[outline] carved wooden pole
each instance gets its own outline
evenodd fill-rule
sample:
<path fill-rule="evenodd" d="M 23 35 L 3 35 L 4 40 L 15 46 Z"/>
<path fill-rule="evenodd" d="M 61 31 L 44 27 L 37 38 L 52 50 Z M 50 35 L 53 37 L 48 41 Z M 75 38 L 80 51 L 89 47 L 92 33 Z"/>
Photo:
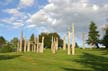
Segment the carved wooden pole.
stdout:
<path fill-rule="evenodd" d="M 39 51 L 39 39 L 37 37 L 37 45 L 36 50 L 37 48 L 37 54 Z"/>
<path fill-rule="evenodd" d="M 22 52 L 23 44 L 23 32 L 21 30 L 20 37 L 20 46 L 19 51 Z"/>
<path fill-rule="evenodd" d="M 56 38 L 54 38 L 53 43 L 53 54 L 55 54 L 56 50 Z"/>
<path fill-rule="evenodd" d="M 24 39 L 24 52 L 26 52 L 26 47 L 27 43 L 26 45 L 26 39 Z"/>
<path fill-rule="evenodd" d="M 34 44 L 33 42 L 34 48 L 34 52 L 36 52 L 36 39 L 34 35 Z"/>
<path fill-rule="evenodd" d="M 72 55 L 75 55 L 75 46 L 74 35 L 74 24 L 72 24 Z"/>
<path fill-rule="evenodd" d="M 42 53 L 44 49 L 44 37 L 42 37 Z"/>
<path fill-rule="evenodd" d="M 70 28 L 68 26 L 68 55 L 70 55 Z"/>
<path fill-rule="evenodd" d="M 42 37 L 42 40 L 40 49 L 40 53 L 43 53 L 44 45 L 44 37 Z"/>
<path fill-rule="evenodd" d="M 30 52 L 30 41 L 28 39 L 28 44 L 27 51 Z"/>
<path fill-rule="evenodd" d="M 66 50 L 66 36 L 64 34 L 63 45 L 63 50 Z"/>
<path fill-rule="evenodd" d="M 58 37 L 56 37 L 56 52 L 58 49 Z"/>
<path fill-rule="evenodd" d="M 53 37 L 52 35 L 51 47 L 51 51 L 53 52 Z"/>
<path fill-rule="evenodd" d="M 32 52 L 34 52 L 34 41 L 31 41 L 31 46 L 32 44 L 31 48 L 32 46 Z"/>
<path fill-rule="evenodd" d="M 56 53 L 57 45 L 58 44 L 56 40 L 57 39 L 52 36 L 51 50 L 54 55 Z"/>

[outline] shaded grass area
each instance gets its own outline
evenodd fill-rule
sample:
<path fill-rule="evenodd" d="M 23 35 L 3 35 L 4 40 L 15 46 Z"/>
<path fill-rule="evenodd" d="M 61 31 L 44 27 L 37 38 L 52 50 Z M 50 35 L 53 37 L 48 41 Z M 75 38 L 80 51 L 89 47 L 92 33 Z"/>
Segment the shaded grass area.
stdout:
<path fill-rule="evenodd" d="M 81 49 L 77 48 L 76 51 L 76 55 L 72 56 L 73 55 L 67 55 L 67 52 L 62 50 L 59 50 L 56 54 L 52 54 L 50 50 L 48 49 L 45 50 L 43 54 L 33 53 L 34 52 L 20 53 L 15 52 L 13 53 L 0 53 L 0 71 L 107 71 L 108 69 L 108 54 L 107 49 Z"/>
<path fill-rule="evenodd" d="M 13 59 L 22 55 L 0 55 L 0 60 L 4 60 Z"/>

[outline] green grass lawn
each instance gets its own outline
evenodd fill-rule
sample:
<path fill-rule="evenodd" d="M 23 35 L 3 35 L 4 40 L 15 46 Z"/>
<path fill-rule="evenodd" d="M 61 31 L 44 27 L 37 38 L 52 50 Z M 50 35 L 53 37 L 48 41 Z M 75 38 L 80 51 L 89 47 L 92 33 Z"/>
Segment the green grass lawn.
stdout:
<path fill-rule="evenodd" d="M 0 71 L 108 71 L 108 51 L 105 49 L 78 49 L 77 47 L 76 51 L 76 55 L 72 56 L 73 55 L 67 55 L 66 51 L 60 50 L 55 54 L 52 54 L 50 50 L 48 49 L 45 50 L 43 54 L 39 54 L 31 52 L 25 53 L 19 53 L 15 52 L 11 53 L 0 53 Z"/>

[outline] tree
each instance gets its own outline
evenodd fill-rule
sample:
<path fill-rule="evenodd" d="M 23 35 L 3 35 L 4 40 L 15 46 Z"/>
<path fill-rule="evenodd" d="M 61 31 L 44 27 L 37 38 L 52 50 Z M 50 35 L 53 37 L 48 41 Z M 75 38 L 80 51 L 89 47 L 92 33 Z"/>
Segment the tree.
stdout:
<path fill-rule="evenodd" d="M 0 53 L 12 52 L 16 50 L 11 46 L 13 45 L 9 43 L 5 43 L 0 49 Z"/>
<path fill-rule="evenodd" d="M 6 42 L 5 38 L 2 36 L 0 36 L 0 47 L 2 47 Z"/>
<path fill-rule="evenodd" d="M 17 48 L 18 42 L 19 41 L 17 37 L 15 37 L 11 40 L 10 44 L 11 43 L 14 48 Z"/>
<path fill-rule="evenodd" d="M 30 38 L 30 41 L 34 41 L 34 36 L 36 35 L 32 34 Z"/>
<path fill-rule="evenodd" d="M 75 42 L 75 48 L 79 48 L 79 46 L 77 42 Z"/>
<path fill-rule="evenodd" d="M 101 42 L 107 49 L 108 47 L 108 26 L 105 31 L 105 34 L 102 39 Z"/>
<path fill-rule="evenodd" d="M 58 46 L 62 46 L 63 45 L 63 41 L 60 37 L 58 33 L 54 32 L 55 33 L 41 33 L 39 36 L 39 40 L 41 43 L 42 37 L 43 35 L 44 37 L 44 46 L 48 48 L 52 48 L 51 47 L 52 36 L 55 37 L 59 38 L 58 39 L 58 43 L 59 41 Z"/>
<path fill-rule="evenodd" d="M 99 32 L 97 31 L 97 27 L 93 21 L 92 21 L 89 28 L 88 38 L 87 43 L 91 45 L 95 45 L 98 49 L 99 48 L 98 44 L 99 42 Z"/>

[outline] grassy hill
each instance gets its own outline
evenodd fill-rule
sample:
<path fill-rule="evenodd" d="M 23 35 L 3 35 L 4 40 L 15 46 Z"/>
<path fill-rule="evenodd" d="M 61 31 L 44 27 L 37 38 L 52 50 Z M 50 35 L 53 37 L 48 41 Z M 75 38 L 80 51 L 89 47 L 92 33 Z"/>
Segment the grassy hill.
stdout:
<path fill-rule="evenodd" d="M 56 53 L 58 54 L 52 54 L 50 50 L 48 49 L 45 50 L 43 54 L 39 54 L 31 52 L 23 53 L 14 52 L 12 53 L 0 53 L 0 71 L 108 71 L 108 51 L 105 49 L 78 49 L 77 47 L 76 51 L 76 55 L 72 56 L 73 55 L 67 55 L 66 51 L 60 50 Z"/>

